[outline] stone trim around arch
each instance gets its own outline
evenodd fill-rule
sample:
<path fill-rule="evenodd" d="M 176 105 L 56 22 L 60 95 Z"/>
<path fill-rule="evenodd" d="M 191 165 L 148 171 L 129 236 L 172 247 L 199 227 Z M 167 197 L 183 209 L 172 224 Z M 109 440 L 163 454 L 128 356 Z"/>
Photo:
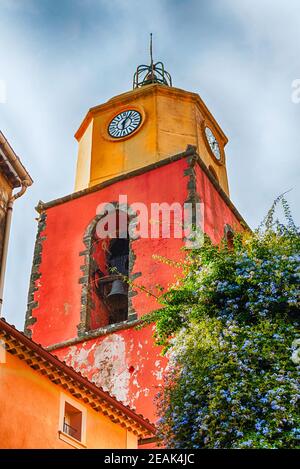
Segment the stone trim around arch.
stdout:
<path fill-rule="evenodd" d="M 91 301 L 90 288 L 89 282 L 91 265 L 91 252 L 93 236 L 98 222 L 112 210 L 125 211 L 128 215 L 129 224 L 134 225 L 134 221 L 137 216 L 130 208 L 130 207 L 122 205 L 117 202 L 110 202 L 105 206 L 101 212 L 94 217 L 87 227 L 83 237 L 83 242 L 86 249 L 78 254 L 83 257 L 83 262 L 80 268 L 83 274 L 79 279 L 79 283 L 82 285 L 81 290 L 81 299 L 80 322 L 77 326 L 78 332 L 78 337 L 84 337 L 91 333 L 88 327 L 90 316 L 90 312 L 93 305 Z M 133 249 L 133 244 L 136 238 L 129 237 L 129 276 L 128 305 L 128 319 L 123 322 L 129 325 L 133 322 L 135 323 L 138 317 L 132 305 L 132 298 L 138 293 L 131 287 L 131 283 L 137 278 L 141 276 L 140 272 L 133 274 L 135 259 L 135 255 Z M 114 331 L 116 324 L 110 324 L 100 328 L 103 335 L 103 331 L 108 333 Z M 91 332 L 96 333 L 98 329 L 96 329 Z"/>
<path fill-rule="evenodd" d="M 35 243 L 32 266 L 30 278 L 29 290 L 28 292 L 27 309 L 25 317 L 24 333 L 30 338 L 32 337 L 32 331 L 31 327 L 37 320 L 33 313 L 34 309 L 38 308 L 39 304 L 36 298 L 35 293 L 39 291 L 39 286 L 38 282 L 41 277 L 40 266 L 42 259 L 43 242 L 46 240 L 45 229 L 46 231 L 47 216 L 46 212 L 42 212 L 38 220 L 38 226 Z"/>

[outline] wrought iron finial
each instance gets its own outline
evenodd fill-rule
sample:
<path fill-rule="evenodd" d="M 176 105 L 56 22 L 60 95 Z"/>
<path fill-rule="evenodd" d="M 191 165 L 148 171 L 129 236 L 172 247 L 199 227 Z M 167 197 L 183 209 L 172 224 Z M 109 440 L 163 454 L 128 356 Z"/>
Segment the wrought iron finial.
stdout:
<path fill-rule="evenodd" d="M 161 62 L 154 63 L 153 58 L 153 36 L 150 32 L 150 65 L 139 65 L 134 75 L 133 84 L 133 89 L 143 86 L 155 83 L 168 86 L 172 86 L 172 80 L 170 75 L 164 68 L 164 64 Z"/>

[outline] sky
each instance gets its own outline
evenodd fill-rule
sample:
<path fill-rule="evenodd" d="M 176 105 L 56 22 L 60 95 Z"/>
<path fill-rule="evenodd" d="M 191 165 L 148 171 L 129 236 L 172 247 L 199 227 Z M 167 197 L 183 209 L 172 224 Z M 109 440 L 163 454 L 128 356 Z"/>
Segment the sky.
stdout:
<path fill-rule="evenodd" d="M 40 199 L 45 202 L 72 192 L 74 187 L 77 147 L 74 134 L 88 109 L 116 95 L 131 90 L 133 74 L 138 64 L 148 63 L 149 33 L 153 33 L 153 51 L 155 61 L 162 60 L 172 76 L 174 86 L 199 94 L 229 138 L 226 148 L 227 168 L 232 201 L 253 229 L 261 222 L 276 196 L 290 189 L 287 197 L 297 225 L 300 219 L 299 194 L 300 104 L 292 101 L 292 82 L 300 77 L 300 4 L 297 0 L 0 0 L 0 82 L 6 86 L 6 100 L 0 104 L 0 127 L 34 180 L 34 185 L 15 203 L 10 241 L 3 310 L 6 319 L 21 329 L 24 322 L 30 273 L 37 226 L 35 207 Z"/>

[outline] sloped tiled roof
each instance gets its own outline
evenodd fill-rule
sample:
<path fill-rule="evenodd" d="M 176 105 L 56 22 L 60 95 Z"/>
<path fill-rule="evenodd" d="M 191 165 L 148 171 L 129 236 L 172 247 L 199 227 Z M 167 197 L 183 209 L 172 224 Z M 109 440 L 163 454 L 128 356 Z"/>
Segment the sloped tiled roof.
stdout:
<path fill-rule="evenodd" d="M 5 348 L 8 353 L 16 356 L 34 370 L 46 377 L 53 383 L 67 391 L 76 398 L 82 401 L 93 409 L 102 413 L 108 417 L 115 423 L 117 423 L 135 434 L 141 439 L 150 437 L 155 435 L 155 426 L 147 419 L 119 401 L 101 388 L 92 383 L 78 372 L 56 357 L 7 322 L 2 318 L 0 321 L 0 338 L 5 344 Z"/>
<path fill-rule="evenodd" d="M 13 188 L 20 187 L 25 181 L 27 186 L 30 186 L 33 182 L 31 177 L 19 158 L 16 154 L 4 135 L 0 130 L 0 168 L 1 172 L 5 175 L 7 179 Z"/>

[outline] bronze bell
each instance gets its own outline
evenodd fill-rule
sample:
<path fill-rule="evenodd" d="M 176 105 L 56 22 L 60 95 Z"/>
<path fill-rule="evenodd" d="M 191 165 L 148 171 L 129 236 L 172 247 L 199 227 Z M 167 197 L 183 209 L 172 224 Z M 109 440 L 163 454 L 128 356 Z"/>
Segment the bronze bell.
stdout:
<path fill-rule="evenodd" d="M 127 286 L 124 281 L 123 282 L 121 279 L 117 279 L 113 281 L 110 293 L 107 295 L 106 299 L 110 306 L 117 309 L 122 309 L 127 306 L 128 301 L 128 297 Z"/>

